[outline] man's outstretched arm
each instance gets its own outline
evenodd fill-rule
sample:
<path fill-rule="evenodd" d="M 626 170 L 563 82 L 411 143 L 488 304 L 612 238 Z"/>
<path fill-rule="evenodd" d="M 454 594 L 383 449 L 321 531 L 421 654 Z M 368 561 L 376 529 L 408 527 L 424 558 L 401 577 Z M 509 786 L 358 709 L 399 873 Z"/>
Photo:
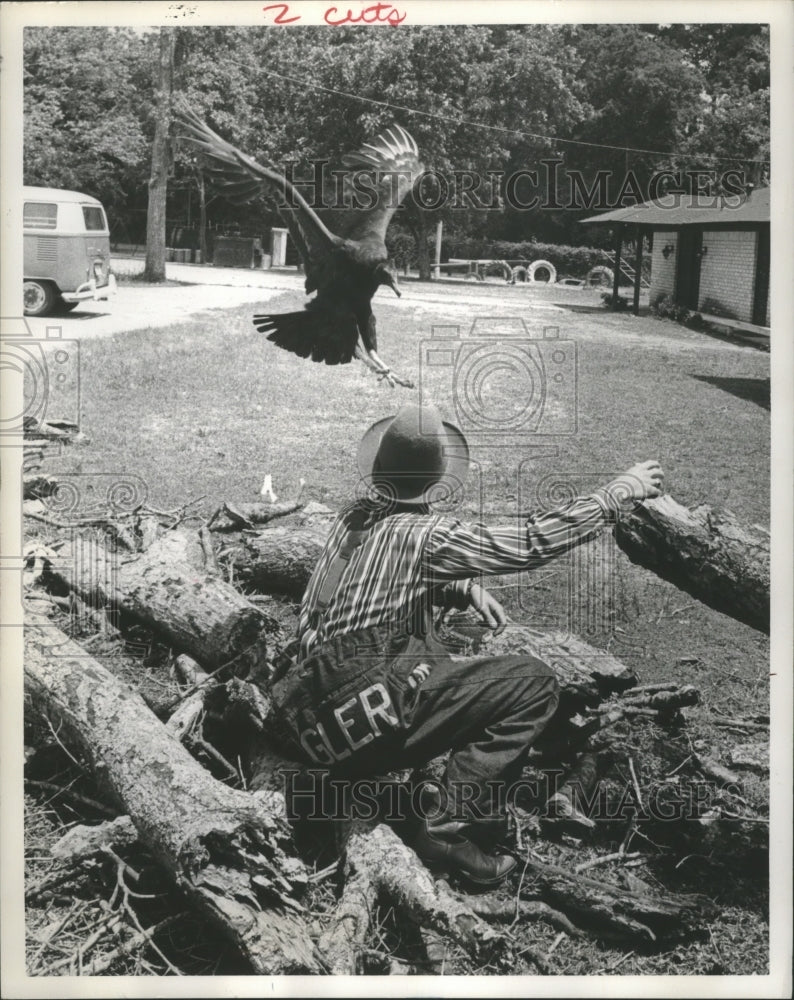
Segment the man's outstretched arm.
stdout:
<path fill-rule="evenodd" d="M 662 467 L 654 460 L 637 464 L 590 496 L 578 498 L 556 510 L 530 515 L 524 524 L 489 526 L 445 519 L 433 533 L 425 550 L 425 571 L 435 583 L 462 579 L 482 573 L 493 575 L 515 572 L 535 567 L 591 539 L 640 501 L 660 495 L 663 479 Z"/>

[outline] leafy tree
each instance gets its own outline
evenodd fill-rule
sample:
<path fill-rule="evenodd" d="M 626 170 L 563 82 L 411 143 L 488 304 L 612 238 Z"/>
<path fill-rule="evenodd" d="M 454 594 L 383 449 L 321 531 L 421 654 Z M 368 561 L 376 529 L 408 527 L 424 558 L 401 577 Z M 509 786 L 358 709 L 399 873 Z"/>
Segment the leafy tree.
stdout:
<path fill-rule="evenodd" d="M 146 37 L 126 29 L 86 28 L 26 28 L 24 39 L 24 179 L 27 184 L 77 189 L 96 196 L 111 210 L 122 207 L 142 184 L 152 134 L 145 110 L 152 94 L 148 76 L 152 49 Z"/>
<path fill-rule="evenodd" d="M 661 26 L 657 32 L 659 37 L 679 50 L 684 58 L 697 68 L 705 81 L 708 93 L 715 98 L 742 89 L 750 92 L 767 90 L 770 84 L 769 47 L 769 25 L 760 23 L 715 23 L 711 24 L 678 24 Z"/>
<path fill-rule="evenodd" d="M 660 36 L 676 44 L 684 57 L 699 69 L 705 82 L 705 91 L 700 115 L 683 148 L 678 165 L 701 168 L 737 169 L 742 171 L 749 186 L 768 183 L 770 150 L 769 65 L 769 27 L 764 24 L 701 24 L 697 25 L 669 25 L 660 29 Z"/>
<path fill-rule="evenodd" d="M 564 207 L 573 171 L 591 185 L 599 170 L 609 172 L 613 197 L 631 170 L 642 188 L 652 172 L 661 168 L 715 166 L 714 156 L 732 157 L 724 166 L 768 157 L 768 31 L 764 25 L 462 25 L 379 30 L 361 27 L 179 28 L 174 37 L 174 91 L 228 139 L 256 157 L 302 176 L 320 159 L 338 167 L 342 155 L 396 120 L 415 136 L 427 166 L 448 181 L 458 170 L 478 178 L 483 209 L 453 198 L 454 187 L 432 209 L 433 177 L 396 214 L 393 234 L 413 232 L 422 273 L 428 275 L 434 221 L 442 219 L 449 237 L 576 242 L 589 238 L 576 221 L 586 212 L 552 207 L 527 209 L 509 202 L 511 193 L 493 172 L 538 171 L 540 190 L 525 187 L 523 194 L 557 195 Z M 151 148 L 155 135 L 158 32 L 102 28 L 27 29 L 25 39 L 25 174 L 27 182 L 79 188 L 101 197 L 114 217 L 141 220 L 146 210 Z M 236 209 L 205 184 L 194 154 L 172 143 L 166 206 L 170 218 L 188 215 L 197 199 L 202 231 L 209 223 L 235 225 L 252 234 L 279 224 L 278 214 L 262 203 Z M 543 191 L 544 161 L 560 160 L 559 191 Z M 675 154 L 635 153 L 610 147 L 636 147 Z"/>

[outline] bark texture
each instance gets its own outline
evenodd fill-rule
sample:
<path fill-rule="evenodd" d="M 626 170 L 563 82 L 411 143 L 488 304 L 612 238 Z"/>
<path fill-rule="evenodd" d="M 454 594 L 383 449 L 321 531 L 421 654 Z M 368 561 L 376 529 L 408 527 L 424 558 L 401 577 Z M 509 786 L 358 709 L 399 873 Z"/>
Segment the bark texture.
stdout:
<path fill-rule="evenodd" d="M 314 525 L 269 527 L 255 535 L 243 536 L 241 550 L 236 553 L 234 562 L 236 575 L 244 582 L 258 591 L 266 593 L 280 593 L 300 600 L 328 536 L 329 526 L 327 522 Z"/>
<path fill-rule="evenodd" d="M 287 852 L 291 834 L 284 813 L 284 797 L 274 792 L 244 793 L 218 782 L 174 739 L 134 691 L 124 685 L 62 633 L 57 638 L 57 655 L 53 655 L 53 626 L 44 620 L 26 628 L 25 679 L 28 693 L 84 750 L 95 774 L 129 816 L 141 839 L 188 896 L 235 942 L 256 973 L 268 975 L 319 971 L 320 965 L 299 913 L 303 909 L 296 897 L 306 878 L 302 863 Z"/>
<path fill-rule="evenodd" d="M 474 652 L 478 655 L 506 655 L 527 653 L 542 660 L 553 670 L 562 690 L 571 701 L 586 704 L 596 704 L 612 693 L 619 693 L 637 684 L 637 677 L 633 670 L 610 653 L 596 648 L 568 633 L 557 632 L 543 633 L 526 626 L 510 625 L 498 636 L 480 627 L 474 626 L 456 627 L 456 631 L 472 636 Z"/>
<path fill-rule="evenodd" d="M 178 650 L 186 652 L 208 670 L 213 670 L 250 650 L 252 661 L 264 661 L 266 650 L 265 628 L 269 622 L 268 616 L 215 574 L 212 567 L 205 568 L 204 556 L 198 533 L 171 531 L 156 541 L 139 557 L 122 559 L 92 537 L 78 537 L 62 550 L 62 559 L 51 567 L 51 572 L 93 607 L 114 607 L 152 629 Z"/>
<path fill-rule="evenodd" d="M 591 928 L 596 935 L 607 939 L 616 938 L 640 941 L 674 940 L 685 937 L 703 926 L 716 912 L 716 906 L 708 897 L 696 894 L 685 895 L 654 891 L 632 892 L 599 880 L 572 873 L 553 865 L 542 864 L 529 858 L 521 892 L 528 897 L 540 897 L 559 908 L 583 926 Z"/>
<path fill-rule="evenodd" d="M 151 172 L 148 184 L 149 190 L 147 213 L 147 249 L 144 273 L 145 280 L 152 282 L 165 281 L 166 203 L 168 175 L 170 160 L 168 133 L 170 128 L 174 49 L 176 36 L 174 28 L 160 27 L 158 78 L 155 114 L 155 131 L 152 148 Z"/>
<path fill-rule="evenodd" d="M 474 957 L 482 957 L 506 946 L 505 939 L 481 919 L 442 882 L 435 881 L 413 851 L 385 824 L 352 823 L 346 839 L 344 861 L 344 889 L 332 921 L 320 940 L 319 946 L 332 972 L 336 974 L 356 974 L 359 954 L 363 949 L 375 903 L 380 893 L 385 893 L 421 927 L 433 929 L 466 948 Z"/>
<path fill-rule="evenodd" d="M 667 495 L 640 505 L 635 512 L 621 520 L 615 530 L 616 541 L 630 558 L 678 586 L 702 602 L 761 631 L 769 633 L 770 597 L 770 533 L 756 524 L 745 528 L 728 510 L 719 513 L 704 505 L 691 510 L 677 503 Z"/>

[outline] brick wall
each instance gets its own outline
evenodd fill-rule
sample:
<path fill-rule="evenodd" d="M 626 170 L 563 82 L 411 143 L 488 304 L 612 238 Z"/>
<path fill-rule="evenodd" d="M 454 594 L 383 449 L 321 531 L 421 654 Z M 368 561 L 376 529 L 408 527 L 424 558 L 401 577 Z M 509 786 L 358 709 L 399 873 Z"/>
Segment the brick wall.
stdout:
<path fill-rule="evenodd" d="M 669 244 L 677 248 L 678 236 L 676 232 L 658 230 L 653 233 L 653 250 L 651 260 L 651 283 L 649 295 L 649 300 L 653 305 L 661 294 L 673 295 L 675 288 L 676 260 L 676 252 L 671 253 L 666 259 L 662 252 L 663 248 Z"/>
<path fill-rule="evenodd" d="M 753 296 L 755 273 L 757 233 L 753 231 L 706 230 L 703 235 L 703 247 L 709 251 L 701 258 L 701 271 L 699 295 L 699 308 L 705 312 L 728 316 L 743 321 L 752 322 Z"/>

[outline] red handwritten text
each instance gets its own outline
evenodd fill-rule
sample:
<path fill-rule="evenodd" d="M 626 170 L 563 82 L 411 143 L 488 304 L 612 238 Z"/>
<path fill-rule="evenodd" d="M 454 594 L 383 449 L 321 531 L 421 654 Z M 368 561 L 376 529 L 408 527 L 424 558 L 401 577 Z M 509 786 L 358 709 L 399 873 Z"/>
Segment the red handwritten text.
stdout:
<path fill-rule="evenodd" d="M 324 20 L 330 25 L 356 24 L 361 23 L 368 24 L 387 23 L 392 26 L 400 25 L 407 15 L 402 13 L 390 3 L 378 2 L 363 9 L 356 14 L 350 9 L 341 17 L 338 7 L 333 6 L 328 8 L 324 15 Z"/>
<path fill-rule="evenodd" d="M 289 18 L 286 16 L 289 11 L 289 5 L 286 3 L 276 3 L 263 7 L 263 13 L 276 9 L 278 12 L 274 17 L 274 24 L 289 24 L 294 22 L 300 20 L 300 15 Z"/>
<path fill-rule="evenodd" d="M 396 26 L 402 23 L 406 17 L 406 13 L 402 13 L 390 3 L 382 2 L 377 2 L 355 13 L 349 7 L 343 15 L 335 5 L 327 8 L 324 14 L 324 19 L 327 24 L 334 26 L 349 24 L 387 24 L 391 26 Z M 301 20 L 301 15 L 289 16 L 290 8 L 288 3 L 273 3 L 262 8 L 264 14 L 270 11 L 277 11 L 272 15 L 274 24 L 285 25 Z"/>

